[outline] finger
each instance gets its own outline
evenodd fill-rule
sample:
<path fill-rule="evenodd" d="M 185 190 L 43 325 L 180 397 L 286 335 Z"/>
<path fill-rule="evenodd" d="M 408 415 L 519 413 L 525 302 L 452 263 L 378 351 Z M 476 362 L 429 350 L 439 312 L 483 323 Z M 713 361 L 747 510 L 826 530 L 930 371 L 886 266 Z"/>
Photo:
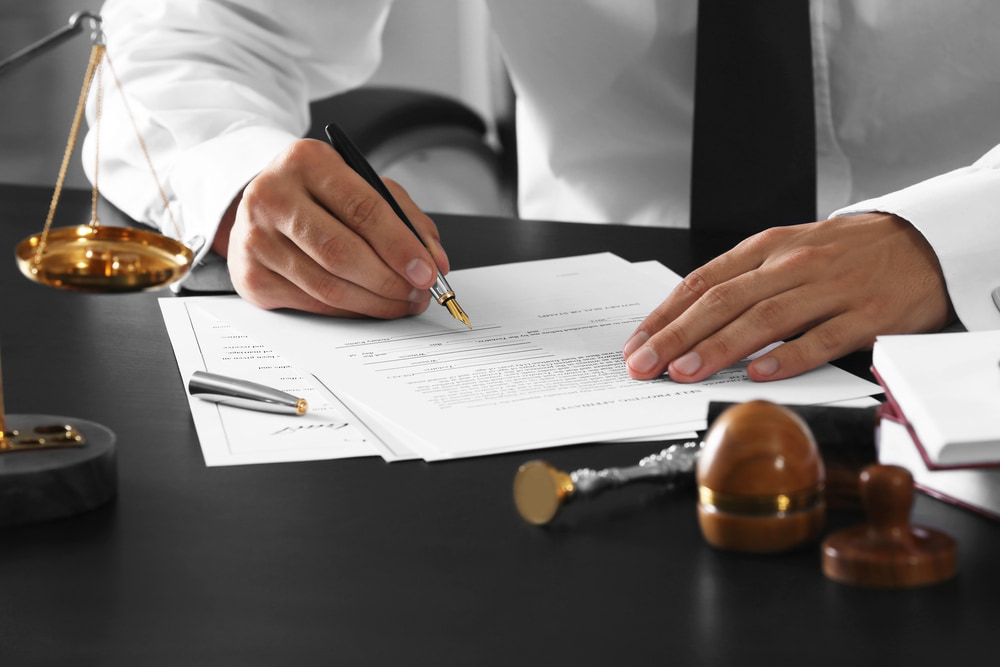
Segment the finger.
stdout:
<path fill-rule="evenodd" d="M 322 168 L 308 169 L 291 160 L 303 160 L 300 156 L 293 155 L 281 163 L 281 168 L 264 172 L 246 187 L 238 210 L 235 229 L 239 232 L 231 240 L 231 246 L 235 244 L 235 254 L 244 253 L 276 273 L 303 280 L 298 271 L 299 261 L 306 256 L 332 274 L 355 283 L 385 298 L 399 300 L 413 299 L 414 285 L 386 264 L 366 241 L 339 221 L 310 194 L 311 189 L 326 187 L 298 181 L 298 174 L 318 171 Z M 290 152 L 304 152 L 297 144 Z M 289 180 L 301 187 L 288 188 Z M 350 171 L 342 162 L 342 169 Z"/>
<path fill-rule="evenodd" d="M 779 333 L 789 330 L 788 315 L 778 311 L 789 310 L 798 318 L 803 312 L 790 308 L 785 300 L 775 297 L 794 289 L 798 284 L 794 277 L 783 271 L 757 269 L 711 288 L 696 302 L 657 331 L 653 331 L 626 359 L 628 374 L 637 379 L 653 379 L 669 369 L 671 377 L 683 381 L 697 381 L 737 361 L 765 344 L 778 339 Z"/>
<path fill-rule="evenodd" d="M 794 340 L 781 345 L 750 363 L 747 369 L 750 379 L 757 381 L 772 381 L 799 375 L 860 348 L 873 337 L 868 331 L 868 327 L 853 314 L 845 314 L 827 320 L 806 331 L 803 335 Z"/>
<path fill-rule="evenodd" d="M 762 264 L 766 256 L 764 247 L 774 235 L 768 231 L 745 240 L 727 252 L 688 274 L 671 292 L 663 302 L 652 311 L 636 329 L 623 348 L 623 355 L 627 358 L 644 344 L 652 336 L 666 327 L 693 306 L 702 300 L 710 290 L 742 275 L 758 269 Z"/>
<path fill-rule="evenodd" d="M 416 314 L 424 311 L 429 303 L 429 297 L 421 303 L 392 301 L 366 294 L 349 295 L 340 302 L 346 307 L 335 307 L 303 290 L 295 283 L 277 273 L 262 267 L 252 274 L 252 285 L 244 298 L 252 304 L 265 309 L 288 308 L 324 315 L 353 318 L 366 316 L 387 319 Z M 361 289 L 342 280 L 346 289 L 352 291 Z M 242 296 L 244 291 L 238 288 Z"/>
<path fill-rule="evenodd" d="M 338 297 L 328 287 L 339 283 L 334 278 L 354 284 L 375 295 L 392 300 L 417 300 L 418 294 L 427 290 L 417 287 L 386 264 L 376 251 L 360 236 L 331 217 L 327 211 L 318 205 L 308 203 L 298 209 L 292 218 L 283 222 L 281 227 L 286 236 L 280 243 L 288 246 L 286 252 L 280 253 L 272 244 L 261 256 L 261 261 L 271 269 L 291 279 L 316 297 L 331 304 L 344 305 L 332 300 Z"/>
<path fill-rule="evenodd" d="M 810 286 L 791 289 L 758 302 L 740 316 L 707 337 L 677 358 L 670 361 L 666 369 L 671 378 L 679 382 L 696 382 L 734 364 L 770 344 L 790 337 L 842 313 L 845 308 L 837 296 L 824 293 Z M 768 363 L 761 367 L 762 373 L 768 369 Z"/>
<path fill-rule="evenodd" d="M 328 173 L 313 177 L 319 182 L 307 182 L 307 186 L 322 206 L 366 243 L 383 263 L 414 286 L 423 289 L 429 288 L 436 280 L 436 266 L 433 258 L 417 237 L 396 214 L 376 190 L 351 168 L 347 166 L 333 148 L 320 143 L 330 154 L 329 159 L 339 166 Z M 331 243 L 312 244 L 307 252 L 322 266 L 333 273 L 338 262 L 344 262 L 343 251 L 354 244 L 344 244 L 342 239 L 333 239 Z"/>
<path fill-rule="evenodd" d="M 271 270 L 261 267 L 248 276 L 248 280 L 238 282 L 234 281 L 234 285 L 243 298 L 250 303 L 263 309 L 289 308 L 324 315 L 343 317 L 360 317 L 360 314 L 337 308 L 317 300 L 301 289 L 297 285 Z"/>
<path fill-rule="evenodd" d="M 379 318 L 392 318 L 419 313 L 426 309 L 430 299 L 429 292 L 415 288 L 400 280 L 403 287 L 402 298 L 391 298 L 382 293 L 372 291 L 357 283 L 329 272 L 304 253 L 290 239 L 280 236 L 268 245 L 268 251 L 255 258 L 259 268 L 243 278 L 241 282 L 247 292 L 254 295 L 253 300 L 258 306 L 266 308 L 289 307 L 318 313 L 342 315 L 352 313 Z"/>
<path fill-rule="evenodd" d="M 392 179 L 384 179 L 386 185 L 417 231 L 426 248 L 434 259 L 438 268 L 442 274 L 447 274 L 450 269 L 450 262 L 441 242 L 439 231 L 431 218 L 425 214 L 413 200 L 405 189 Z"/>

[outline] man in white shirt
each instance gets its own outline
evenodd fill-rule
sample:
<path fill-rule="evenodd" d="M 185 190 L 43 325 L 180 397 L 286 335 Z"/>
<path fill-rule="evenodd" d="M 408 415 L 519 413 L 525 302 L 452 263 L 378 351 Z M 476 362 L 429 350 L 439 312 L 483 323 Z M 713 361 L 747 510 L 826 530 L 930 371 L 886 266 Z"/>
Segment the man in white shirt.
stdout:
<path fill-rule="evenodd" d="M 639 328 L 623 349 L 633 378 L 653 378 L 668 370 L 677 381 L 698 381 L 772 341 L 804 334 L 750 364 L 754 380 L 785 378 L 872 343 L 877 334 L 937 330 L 958 317 L 967 328 L 1000 328 L 989 291 L 1000 284 L 1000 221 L 1000 147 L 981 155 L 1000 140 L 1000 39 L 1000 4 L 973 0 L 812 0 L 811 13 L 816 124 L 818 211 L 834 211 L 830 219 L 807 225 L 770 229 L 692 273 Z M 402 316 L 425 310 L 436 264 L 445 273 L 449 265 L 433 224 L 395 184 L 393 188 L 430 250 L 426 250 L 325 143 L 299 140 L 309 125 L 307 102 L 362 84 L 378 64 L 380 34 L 391 0 L 109 0 L 102 11 L 109 51 L 186 237 L 214 238 L 213 248 L 227 257 L 232 280 L 243 297 L 262 308 L 289 307 L 334 315 Z M 520 212 L 522 217 L 685 227 L 688 223 L 697 1 L 693 0 L 498 0 L 487 4 L 517 93 Z M 105 196 L 134 218 L 160 225 L 164 216 L 155 187 L 145 185 L 145 161 L 123 133 L 101 137 L 101 180 Z M 120 111 L 108 88 L 104 111 L 112 128 Z"/>

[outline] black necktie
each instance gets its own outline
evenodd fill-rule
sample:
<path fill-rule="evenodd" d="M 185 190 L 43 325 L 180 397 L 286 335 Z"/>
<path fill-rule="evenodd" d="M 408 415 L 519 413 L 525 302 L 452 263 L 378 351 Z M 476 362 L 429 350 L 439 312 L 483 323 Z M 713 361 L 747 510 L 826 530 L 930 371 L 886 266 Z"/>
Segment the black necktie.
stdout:
<path fill-rule="evenodd" d="M 700 0 L 698 18 L 691 201 L 691 228 L 701 230 L 738 231 L 748 235 L 772 226 L 810 222 L 816 218 L 815 118 L 813 96 L 812 57 L 808 0 Z"/>

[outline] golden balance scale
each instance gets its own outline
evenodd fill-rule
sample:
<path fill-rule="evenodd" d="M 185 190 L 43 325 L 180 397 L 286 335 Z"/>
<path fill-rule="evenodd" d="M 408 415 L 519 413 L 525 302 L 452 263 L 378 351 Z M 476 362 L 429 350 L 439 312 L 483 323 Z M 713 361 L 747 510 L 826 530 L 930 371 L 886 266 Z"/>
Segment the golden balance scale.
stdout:
<path fill-rule="evenodd" d="M 42 232 L 23 240 L 16 249 L 16 259 L 21 272 L 30 280 L 53 287 L 81 292 L 118 293 L 157 289 L 168 285 L 185 276 L 193 264 L 194 252 L 180 242 L 148 230 L 100 225 L 97 214 L 98 191 L 96 161 L 92 200 L 92 216 L 89 224 L 52 229 L 52 223 L 92 83 L 97 78 L 95 135 L 100 141 L 103 66 L 107 64 L 121 93 L 121 86 L 106 53 L 99 15 L 88 12 L 74 14 L 65 28 L 17 53 L 0 64 L 0 72 L 81 32 L 85 23 L 91 25 L 93 46 L 49 210 Z M 0 385 L 0 526 L 23 524 L 74 515 L 103 505 L 116 495 L 117 483 L 115 435 L 106 427 L 86 420 L 47 415 L 4 415 L 2 385 Z M 164 193 L 126 102 L 128 113 L 167 212 L 177 231 Z"/>

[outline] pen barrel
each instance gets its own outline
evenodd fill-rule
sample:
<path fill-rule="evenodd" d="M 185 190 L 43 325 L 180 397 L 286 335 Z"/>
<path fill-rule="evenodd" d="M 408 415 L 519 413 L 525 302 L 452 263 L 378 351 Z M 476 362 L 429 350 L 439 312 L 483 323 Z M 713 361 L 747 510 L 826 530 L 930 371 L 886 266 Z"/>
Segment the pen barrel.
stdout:
<path fill-rule="evenodd" d="M 257 383 L 200 371 L 195 371 L 189 382 L 189 391 L 191 395 L 207 401 L 260 411 L 288 414 L 303 414 L 307 408 L 306 401 L 279 390 Z"/>
<path fill-rule="evenodd" d="M 344 160 L 346 164 L 356 172 L 380 195 L 412 233 L 420 240 L 419 234 L 384 182 L 364 156 L 342 129 L 336 123 L 330 123 L 325 128 L 327 136 L 331 144 Z M 453 316 L 471 327 L 467 317 L 454 300 L 454 292 L 442 274 L 438 271 L 436 281 L 430 288 L 431 293 L 439 305 L 446 305 Z"/>
<path fill-rule="evenodd" d="M 429 288 L 432 295 L 439 304 L 442 304 L 445 299 L 454 297 L 454 293 L 444 276 L 438 273 L 436 282 Z"/>

